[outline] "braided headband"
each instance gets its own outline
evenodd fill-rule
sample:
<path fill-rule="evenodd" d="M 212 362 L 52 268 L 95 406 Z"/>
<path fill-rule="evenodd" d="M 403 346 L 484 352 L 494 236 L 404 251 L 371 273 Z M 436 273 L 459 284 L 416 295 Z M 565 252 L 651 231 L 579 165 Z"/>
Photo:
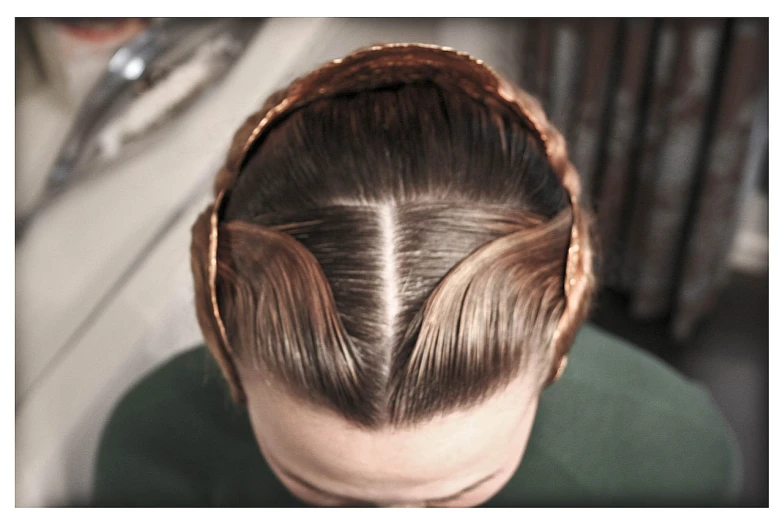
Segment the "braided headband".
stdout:
<path fill-rule="evenodd" d="M 342 59 L 334 60 L 294 82 L 281 94 L 276 95 L 258 112 L 249 117 L 236 133 L 226 162 L 216 178 L 214 189 L 216 196 L 210 215 L 208 274 L 212 313 L 222 345 L 221 365 L 228 366 L 230 346 L 218 305 L 216 287 L 218 239 L 218 226 L 222 207 L 227 194 L 234 185 L 245 161 L 271 127 L 293 111 L 317 100 L 394 85 L 425 81 L 449 87 L 457 87 L 476 100 L 491 107 L 510 109 L 517 114 L 539 141 L 552 168 L 569 194 L 573 218 L 566 262 L 564 287 L 566 306 L 553 335 L 554 364 L 547 382 L 555 381 L 562 372 L 567 360 L 566 353 L 573 338 L 574 322 L 581 319 L 580 314 L 592 283 L 592 252 L 588 241 L 585 220 L 578 202 L 581 188 L 578 173 L 568 158 L 564 138 L 548 121 L 539 103 L 528 94 L 510 83 L 481 61 L 452 49 L 428 45 L 407 43 L 382 45 L 359 50 Z M 234 397 L 241 396 L 237 389 Z"/>

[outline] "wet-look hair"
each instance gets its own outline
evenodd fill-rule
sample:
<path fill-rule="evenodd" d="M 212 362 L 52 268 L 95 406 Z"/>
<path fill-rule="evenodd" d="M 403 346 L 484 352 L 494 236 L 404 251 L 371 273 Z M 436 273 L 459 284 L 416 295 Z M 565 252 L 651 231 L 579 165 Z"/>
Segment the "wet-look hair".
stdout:
<path fill-rule="evenodd" d="M 304 401 L 331 409 L 356 424 L 369 428 L 410 425 L 479 404 L 520 376 L 534 380 L 539 388 L 551 381 L 589 307 L 594 285 L 592 269 L 575 274 L 586 281 L 565 328 L 555 340 L 555 331 L 566 311 L 567 263 L 570 248 L 590 249 L 589 234 L 583 233 L 573 245 L 574 208 L 581 212 L 581 230 L 586 231 L 586 217 L 558 176 L 537 130 L 504 104 L 483 102 L 454 80 L 411 75 L 391 64 L 382 71 L 387 80 L 371 84 L 371 88 L 343 89 L 288 110 L 242 156 L 213 228 L 216 236 L 214 295 L 209 292 L 210 219 L 206 210 L 193 227 L 192 260 L 198 318 L 211 352 L 217 357 L 238 401 L 245 399 L 236 367 L 254 369 Z M 258 114 L 265 115 L 299 87 L 295 84 L 273 95 Z M 226 339 L 217 333 L 213 310 L 218 309 Z M 237 132 L 235 144 L 248 140 L 248 124 Z"/>

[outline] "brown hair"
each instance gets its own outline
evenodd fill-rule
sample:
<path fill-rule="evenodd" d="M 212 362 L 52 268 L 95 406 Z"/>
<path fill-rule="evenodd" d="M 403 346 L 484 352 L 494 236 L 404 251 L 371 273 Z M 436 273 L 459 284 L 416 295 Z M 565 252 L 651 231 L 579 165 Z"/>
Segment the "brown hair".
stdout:
<path fill-rule="evenodd" d="M 360 425 L 370 427 L 411 424 L 483 401 L 525 370 L 545 385 L 585 316 L 594 284 L 592 270 L 581 274 L 588 282 L 559 345 L 552 337 L 566 307 L 565 274 L 575 209 L 534 128 L 501 103 L 482 103 L 455 82 L 398 74 L 386 67 L 389 80 L 369 88 L 337 93 L 302 105 L 278 120 L 240 162 L 220 219 L 215 292 L 229 347 L 222 351 L 211 312 L 208 276 L 209 222 L 204 213 L 193 228 L 192 258 L 198 317 L 208 343 L 242 400 L 236 364 L 260 369 L 305 400 L 328 407 Z M 279 105 L 298 82 L 271 97 L 261 113 Z M 244 126 L 237 134 L 236 145 L 249 134 Z M 580 239 L 582 248 L 591 246 L 586 236 Z"/>

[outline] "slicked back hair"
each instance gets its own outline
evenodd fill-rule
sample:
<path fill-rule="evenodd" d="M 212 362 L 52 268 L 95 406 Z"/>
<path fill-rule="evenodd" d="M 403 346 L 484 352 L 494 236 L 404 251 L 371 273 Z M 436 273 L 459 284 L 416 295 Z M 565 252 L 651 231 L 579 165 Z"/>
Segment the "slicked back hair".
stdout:
<path fill-rule="evenodd" d="M 217 262 L 217 298 L 236 364 L 264 372 L 303 400 L 329 408 L 358 425 L 369 428 L 410 425 L 482 402 L 523 374 L 543 387 L 554 359 L 552 336 L 565 307 L 564 276 L 572 217 L 568 193 L 553 172 L 539 142 L 513 112 L 485 105 L 457 90 L 422 81 L 322 99 L 298 109 L 275 125 L 246 161 L 229 196 L 221 223 Z M 193 256 L 200 320 L 209 308 L 203 282 L 206 272 L 202 256 Z M 194 234 L 193 252 L 206 249 L 206 234 Z"/>

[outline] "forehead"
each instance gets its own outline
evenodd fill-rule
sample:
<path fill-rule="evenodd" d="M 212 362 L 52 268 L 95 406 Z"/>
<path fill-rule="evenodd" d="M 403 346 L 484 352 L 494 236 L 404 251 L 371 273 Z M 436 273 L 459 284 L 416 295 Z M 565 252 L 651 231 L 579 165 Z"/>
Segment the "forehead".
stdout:
<path fill-rule="evenodd" d="M 533 384 L 522 380 L 515 381 L 504 390 L 472 409 L 456 412 L 410 428 L 369 430 L 357 427 L 331 411 L 302 402 L 259 377 L 245 375 L 243 381 L 248 400 L 248 411 L 258 442 L 268 459 L 312 483 L 324 485 L 331 489 L 362 494 L 394 488 L 415 490 L 418 486 L 441 485 L 446 491 L 471 479 L 477 480 L 503 467 L 524 442 L 532 424 L 537 398 Z"/>

